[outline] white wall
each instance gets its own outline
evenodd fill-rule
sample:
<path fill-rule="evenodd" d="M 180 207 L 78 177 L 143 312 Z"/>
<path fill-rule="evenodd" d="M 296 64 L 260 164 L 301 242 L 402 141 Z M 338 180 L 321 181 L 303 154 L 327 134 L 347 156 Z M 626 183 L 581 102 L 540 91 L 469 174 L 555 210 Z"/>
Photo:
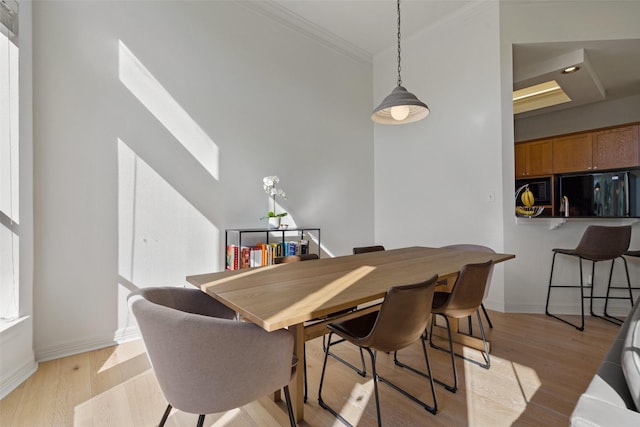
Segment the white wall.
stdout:
<path fill-rule="evenodd" d="M 127 292 L 139 286 L 185 284 L 184 276 L 223 269 L 224 228 L 263 226 L 258 219 L 268 211 L 268 199 L 262 188 L 262 176 L 276 174 L 289 197 L 281 206 L 291 214 L 288 223 L 322 227 L 322 241 L 327 254 L 348 254 L 355 243 L 373 239 L 373 172 L 372 127 L 370 122 L 372 66 L 340 53 L 237 2 L 129 2 L 38 2 L 34 4 L 35 176 L 35 355 L 42 360 L 106 345 L 129 334 L 132 323 L 125 304 Z"/>
<path fill-rule="evenodd" d="M 502 221 L 503 182 L 500 102 L 499 37 L 498 2 L 476 5 L 449 19 L 412 37 L 402 37 L 402 79 L 405 87 L 429 106 L 431 113 L 425 120 L 404 126 L 375 126 L 374 134 L 375 144 L 376 242 L 391 247 L 413 245 L 436 246 L 459 243 L 474 243 L 489 246 L 499 251 L 503 250 Z M 374 57 L 374 99 L 377 103 L 392 89 L 396 79 L 396 51 L 390 50 Z M 501 265 L 494 275 L 488 305 L 495 308 L 503 307 Z M 411 2 L 403 7 L 403 13 L 411 14 Z M 489 194 L 495 195 L 495 201 L 489 201 Z"/>
<path fill-rule="evenodd" d="M 637 24 L 640 13 L 640 2 L 602 1 L 576 2 L 510 2 L 502 4 L 500 10 L 501 34 L 501 50 L 503 141 L 503 159 L 504 193 L 513 192 L 513 134 L 511 101 L 512 79 L 511 69 L 512 65 L 511 49 L 513 43 L 534 43 L 559 41 L 627 39 L 640 38 L 640 28 Z M 543 312 L 544 308 L 552 256 L 551 249 L 557 247 L 575 247 L 588 224 L 615 225 L 634 223 L 631 248 L 640 247 L 640 237 L 635 220 L 570 220 L 559 228 L 551 230 L 547 220 L 516 220 L 513 216 L 513 203 L 505 198 L 504 217 L 505 250 L 518 254 L 516 260 L 505 265 L 505 308 L 509 311 L 532 312 Z M 576 293 L 554 292 L 552 310 L 558 312 L 579 313 L 579 299 Z M 577 280 L 577 266 L 574 259 L 558 260 L 560 278 Z M 597 265 L 596 280 L 601 284 L 606 283 L 607 264 Z M 636 262 L 631 261 L 630 266 L 632 282 L 640 280 L 640 271 Z M 628 301 L 614 306 L 628 310 Z M 581 119 L 597 123 L 598 118 L 588 117 Z M 613 278 L 620 284 L 622 277 L 617 274 Z M 558 126 L 552 121 L 550 126 Z M 564 119 L 571 119 L 565 114 Z"/>

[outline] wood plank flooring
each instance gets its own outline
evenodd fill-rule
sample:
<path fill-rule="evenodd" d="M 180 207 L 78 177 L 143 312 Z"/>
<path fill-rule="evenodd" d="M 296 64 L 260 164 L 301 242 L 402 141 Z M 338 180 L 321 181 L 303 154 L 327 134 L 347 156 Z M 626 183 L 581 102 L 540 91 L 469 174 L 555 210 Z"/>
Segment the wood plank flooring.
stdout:
<path fill-rule="evenodd" d="M 583 333 L 545 315 L 506 314 L 489 311 L 494 327 L 486 333 L 492 343 L 491 368 L 487 370 L 458 358 L 459 390 L 455 395 L 436 385 L 439 408 L 437 415 L 432 415 L 384 384 L 379 386 L 383 426 L 566 426 L 576 401 L 588 384 L 618 330 L 617 326 L 599 319 L 589 318 Z M 166 404 L 146 357 L 140 340 L 42 363 L 36 373 L 0 402 L 0 427 L 93 426 L 157 426 Z M 323 394 L 325 401 L 339 410 L 355 426 L 376 426 L 376 416 L 371 376 L 362 377 L 330 358 Z M 275 403 L 266 397 L 240 409 L 206 416 L 205 426 L 273 426 L 288 425 L 283 402 Z M 322 364 L 321 338 L 307 343 L 307 357 L 309 381 L 309 400 L 305 407 L 305 426 L 338 426 L 343 425 L 317 404 L 317 392 Z M 379 353 L 378 368 L 380 373 L 429 402 L 430 396 L 426 380 L 406 370 L 394 366 L 391 355 Z M 428 348 L 435 377 L 448 381 L 452 378 L 448 353 Z M 195 426 L 198 416 L 174 410 L 166 426 Z M 424 364 L 418 343 L 398 354 L 402 361 L 418 367 Z M 358 352 L 348 345 L 337 345 L 336 352 L 355 363 L 359 363 Z M 458 348 L 472 358 L 480 360 L 482 355 L 474 350 Z"/>

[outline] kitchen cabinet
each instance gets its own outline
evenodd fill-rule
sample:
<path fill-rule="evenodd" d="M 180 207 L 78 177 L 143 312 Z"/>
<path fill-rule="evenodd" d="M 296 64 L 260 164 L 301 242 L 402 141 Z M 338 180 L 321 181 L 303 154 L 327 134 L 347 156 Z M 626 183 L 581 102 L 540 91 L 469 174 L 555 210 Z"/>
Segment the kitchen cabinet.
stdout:
<path fill-rule="evenodd" d="M 572 135 L 553 139 L 553 173 L 562 173 L 583 171 L 587 171 L 591 170 L 593 166 L 592 145 L 592 133 L 587 133 Z"/>
<path fill-rule="evenodd" d="M 592 153 L 593 169 L 602 170 L 640 166 L 640 156 L 638 131 L 639 125 L 630 126 L 593 132 Z"/>
<path fill-rule="evenodd" d="M 515 172 L 516 178 L 522 178 L 549 175 L 553 172 L 552 168 L 553 164 L 552 159 L 552 139 L 541 140 L 518 144 L 515 147 Z"/>

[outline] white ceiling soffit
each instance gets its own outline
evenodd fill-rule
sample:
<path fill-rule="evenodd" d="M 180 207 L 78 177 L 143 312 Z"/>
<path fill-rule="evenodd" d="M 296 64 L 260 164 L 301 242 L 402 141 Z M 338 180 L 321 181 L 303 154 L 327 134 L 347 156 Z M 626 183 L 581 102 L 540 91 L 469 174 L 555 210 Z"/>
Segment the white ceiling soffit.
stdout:
<path fill-rule="evenodd" d="M 560 86 L 571 102 L 572 107 L 604 100 L 606 96 L 606 91 L 592 67 L 585 51 L 583 48 L 525 65 L 514 71 L 514 90 L 518 90 L 545 82 L 554 81 Z M 534 103 L 535 98 L 531 98 L 532 103 L 529 107 L 514 109 L 514 113 L 530 111 L 561 104 L 565 102 L 555 102 L 552 98 L 549 105 Z M 578 67 L 578 71 L 566 74 L 562 71 L 571 66 Z"/>
<path fill-rule="evenodd" d="M 530 85 L 552 80 L 556 80 L 573 101 L 558 105 L 518 114 L 517 119 L 606 100 L 609 101 L 630 96 L 640 95 L 640 39 L 620 39 L 614 40 L 556 42 L 513 45 L 513 62 L 514 90 Z M 581 70 L 571 74 L 561 74 L 562 69 L 572 65 L 581 65 Z"/>

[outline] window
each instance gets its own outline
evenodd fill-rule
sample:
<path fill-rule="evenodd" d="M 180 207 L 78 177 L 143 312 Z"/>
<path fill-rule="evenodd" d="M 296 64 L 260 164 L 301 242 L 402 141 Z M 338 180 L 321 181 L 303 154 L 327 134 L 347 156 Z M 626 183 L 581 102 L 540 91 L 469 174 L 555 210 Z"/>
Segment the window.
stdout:
<path fill-rule="evenodd" d="M 0 320 L 13 320 L 19 316 L 18 296 L 19 292 L 19 175 L 18 166 L 19 162 L 18 137 L 18 61 L 17 28 L 18 4 L 13 0 L 0 0 L 0 255 Z"/>

